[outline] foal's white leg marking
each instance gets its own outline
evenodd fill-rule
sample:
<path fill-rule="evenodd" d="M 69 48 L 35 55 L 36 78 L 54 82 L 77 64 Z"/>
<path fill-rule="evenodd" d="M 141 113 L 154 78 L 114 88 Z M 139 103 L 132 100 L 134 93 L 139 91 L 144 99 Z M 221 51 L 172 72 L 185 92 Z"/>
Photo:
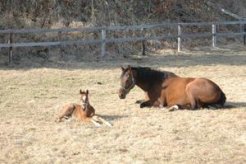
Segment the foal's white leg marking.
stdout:
<path fill-rule="evenodd" d="M 99 116 L 99 120 L 103 123 L 110 127 L 112 127 L 112 124 L 111 124 L 107 121 L 104 119 L 100 117 Z"/>
<path fill-rule="evenodd" d="M 168 110 L 169 112 L 174 111 L 179 109 L 178 105 L 174 105 L 168 108 Z"/>
<path fill-rule="evenodd" d="M 94 120 L 93 119 L 92 117 L 90 120 L 96 127 L 100 127 L 102 125 L 100 124 Z"/>
<path fill-rule="evenodd" d="M 101 122 L 103 125 L 103 123 L 108 126 L 111 127 L 112 127 L 112 124 L 111 124 L 107 121 L 101 117 L 97 116 L 93 116 L 92 119 L 96 121 Z"/>

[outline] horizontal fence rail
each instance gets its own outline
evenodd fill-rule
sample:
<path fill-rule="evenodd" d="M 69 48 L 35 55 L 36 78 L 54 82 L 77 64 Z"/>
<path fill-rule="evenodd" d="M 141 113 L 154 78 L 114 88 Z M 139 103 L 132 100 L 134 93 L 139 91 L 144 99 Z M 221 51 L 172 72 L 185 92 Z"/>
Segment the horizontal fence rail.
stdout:
<path fill-rule="evenodd" d="M 133 30 L 150 29 L 164 27 L 168 26 L 173 27 L 177 27 L 178 25 L 185 26 L 201 26 L 218 25 L 234 25 L 238 24 L 238 25 L 242 24 L 246 24 L 246 20 L 241 20 L 243 21 L 236 21 L 216 22 L 201 22 L 181 23 L 172 23 L 166 22 L 158 24 L 145 24 L 141 25 L 121 26 L 117 26 L 99 27 L 95 27 L 75 28 L 70 28 L 50 29 L 10 29 L 0 30 L 0 34 L 6 34 L 11 33 L 16 34 L 33 33 L 37 33 L 37 34 L 41 33 L 45 33 L 64 32 L 91 32 L 100 31 L 104 29 L 105 29 L 108 31 L 127 30 Z"/>
<path fill-rule="evenodd" d="M 9 48 L 9 63 L 12 59 L 12 49 L 18 47 L 45 47 L 58 46 L 81 45 L 101 45 L 101 56 L 103 57 L 106 52 L 106 44 L 111 43 L 116 43 L 133 42 L 149 40 L 177 39 L 178 43 L 178 51 L 182 50 L 181 49 L 181 45 L 182 39 L 191 38 L 212 37 L 212 46 L 215 47 L 216 45 L 216 37 L 225 37 L 244 36 L 244 45 L 246 41 L 246 20 L 241 20 L 239 21 L 213 22 L 202 22 L 180 23 L 169 23 L 149 24 L 126 26 L 119 26 L 97 27 L 73 28 L 47 29 L 10 29 L 0 30 L 0 35 L 9 35 L 8 43 L 0 43 L 0 48 Z M 56 33 L 57 35 L 61 35 L 64 33 L 71 33 L 69 32 L 92 33 L 98 33 L 101 37 L 98 39 L 83 39 L 63 41 L 49 41 L 27 42 L 13 42 L 14 35 L 21 34 L 37 34 Z M 168 28 L 177 29 L 176 32 L 178 34 L 165 34 L 157 36 L 145 36 L 143 30 L 151 30 L 157 28 Z M 119 38 L 115 37 L 111 38 L 107 38 L 107 32 L 119 32 L 136 31 L 139 30 L 142 36 L 134 37 L 123 37 Z M 239 25 L 240 27 L 239 32 L 217 32 L 216 27 L 220 25 Z M 207 27 L 211 28 L 210 32 L 205 32 L 183 33 L 181 29 L 190 26 L 203 27 Z"/>
<path fill-rule="evenodd" d="M 100 40 L 78 40 L 74 41 L 60 41 L 40 42 L 29 42 L 5 44 L 0 44 L 0 48 L 19 47 L 32 47 L 45 46 L 45 47 L 49 46 L 53 46 L 80 45 L 90 45 L 101 44 L 102 41 Z M 170 39 L 177 38 L 180 36 L 178 35 L 163 35 L 159 36 L 155 36 L 137 37 L 117 38 L 111 38 L 105 39 L 104 43 L 113 43 L 132 42 L 148 40 L 155 40 Z M 183 39 L 188 38 L 207 37 L 209 37 L 213 35 L 213 34 L 208 32 L 206 33 L 195 33 L 197 34 L 190 33 L 182 34 L 181 36 Z M 235 36 L 246 35 L 246 32 L 241 32 L 243 33 L 218 33 L 215 35 L 220 36 L 225 36 L 230 37 Z"/>

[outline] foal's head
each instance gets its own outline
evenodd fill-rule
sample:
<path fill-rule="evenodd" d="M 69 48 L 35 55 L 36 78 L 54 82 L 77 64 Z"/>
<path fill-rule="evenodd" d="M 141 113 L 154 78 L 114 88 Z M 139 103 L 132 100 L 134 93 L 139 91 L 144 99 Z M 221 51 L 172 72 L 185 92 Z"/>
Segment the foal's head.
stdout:
<path fill-rule="evenodd" d="M 129 92 L 135 85 L 135 74 L 133 70 L 132 70 L 130 66 L 126 67 L 128 68 L 121 67 L 122 71 L 122 73 L 120 77 L 121 84 L 121 88 L 119 90 L 119 97 L 120 99 L 124 99 Z"/>
<path fill-rule="evenodd" d="M 84 91 L 80 90 L 81 99 L 83 107 L 86 108 L 87 108 L 87 107 L 89 103 L 89 99 L 88 94 L 89 96 L 89 91 L 88 90 Z"/>

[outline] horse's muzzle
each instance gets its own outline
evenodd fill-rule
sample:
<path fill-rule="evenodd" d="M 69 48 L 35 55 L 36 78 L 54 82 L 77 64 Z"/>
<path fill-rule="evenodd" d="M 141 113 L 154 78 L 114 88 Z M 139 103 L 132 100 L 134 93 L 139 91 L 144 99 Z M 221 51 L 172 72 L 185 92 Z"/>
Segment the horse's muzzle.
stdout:
<path fill-rule="evenodd" d="M 118 94 L 120 99 L 125 99 L 126 95 L 127 94 L 123 91 L 125 90 L 119 89 L 119 93 Z"/>
<path fill-rule="evenodd" d="M 126 96 L 124 95 L 119 95 L 120 100 L 121 99 L 125 99 Z"/>

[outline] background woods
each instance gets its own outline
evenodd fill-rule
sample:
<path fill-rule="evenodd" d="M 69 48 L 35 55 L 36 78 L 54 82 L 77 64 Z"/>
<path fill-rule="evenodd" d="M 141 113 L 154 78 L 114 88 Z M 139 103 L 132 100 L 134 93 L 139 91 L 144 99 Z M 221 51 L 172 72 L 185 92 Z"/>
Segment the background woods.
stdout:
<path fill-rule="evenodd" d="M 2 16 L 0 23 L 0 28 L 13 28 L 36 27 L 42 28 L 44 27 L 48 28 L 59 22 L 64 26 L 68 27 L 71 26 L 73 22 L 81 22 L 85 24 L 92 24 L 96 26 L 124 24 L 132 24 L 162 21 L 215 21 L 228 19 L 228 18 L 210 5 L 207 4 L 213 1 L 203 0 L 128 0 L 102 0 L 100 1 L 94 0 L 28 0 L 24 1 L 20 0 L 0 0 L 0 12 Z M 238 15 L 245 16 L 246 2 L 242 0 L 229 1 L 227 0 L 220 0 L 215 3 L 225 8 L 227 8 Z"/>
<path fill-rule="evenodd" d="M 46 29 L 69 28 L 98 27 L 104 26 L 121 25 L 150 24 L 160 22 L 194 22 L 235 20 L 236 19 L 223 13 L 218 9 L 223 8 L 228 8 L 233 12 L 242 16 L 246 16 L 246 3 L 241 0 L 231 1 L 185 0 L 144 0 L 142 1 L 138 0 L 134 1 L 118 0 L 113 1 L 105 0 L 100 1 L 92 0 L 40 0 L 36 1 L 32 0 L 23 1 L 19 0 L 0 0 L 0 13 L 2 16 L 0 19 L 0 29 L 16 29 L 29 28 Z M 92 45 L 81 46 L 75 45 L 56 48 L 41 47 L 21 48 L 14 52 L 13 58 L 15 63 L 19 63 L 27 60 L 42 62 L 62 60 L 96 60 L 100 55 L 100 46 Z M 66 32 L 55 34 L 48 33 L 40 34 L 31 33 L 12 35 L 11 41 L 16 42 L 26 42 L 30 41 L 34 42 L 45 41 L 60 41 L 82 39 L 88 40 L 93 39 L 101 39 L 101 33 Z M 107 32 L 107 37 L 123 38 L 129 36 L 137 37 L 140 36 L 158 36 L 164 34 L 176 34 L 178 30 L 171 27 L 165 27 L 146 30 L 132 30 Z M 132 55 L 140 54 L 143 42 L 137 42 L 114 44 L 107 44 L 107 49 L 108 57 L 128 57 Z M 164 48 L 177 48 L 177 39 L 162 40 L 149 40 L 144 43 L 146 51 L 155 51 Z M 209 45 L 211 41 L 209 37 L 200 39 L 185 39 L 184 47 L 191 48 L 200 45 Z M 190 26 L 181 30 L 185 33 L 200 32 L 211 32 L 211 27 L 204 27 Z M 221 25 L 218 30 L 224 32 L 233 30 L 237 32 L 240 27 L 236 26 L 225 26 Z M 10 36 L 5 34 L 0 34 L 0 43 L 7 43 Z M 8 55 L 7 49 L 1 49 L 3 61 L 7 61 Z M 235 37 L 228 40 L 235 41 Z"/>

